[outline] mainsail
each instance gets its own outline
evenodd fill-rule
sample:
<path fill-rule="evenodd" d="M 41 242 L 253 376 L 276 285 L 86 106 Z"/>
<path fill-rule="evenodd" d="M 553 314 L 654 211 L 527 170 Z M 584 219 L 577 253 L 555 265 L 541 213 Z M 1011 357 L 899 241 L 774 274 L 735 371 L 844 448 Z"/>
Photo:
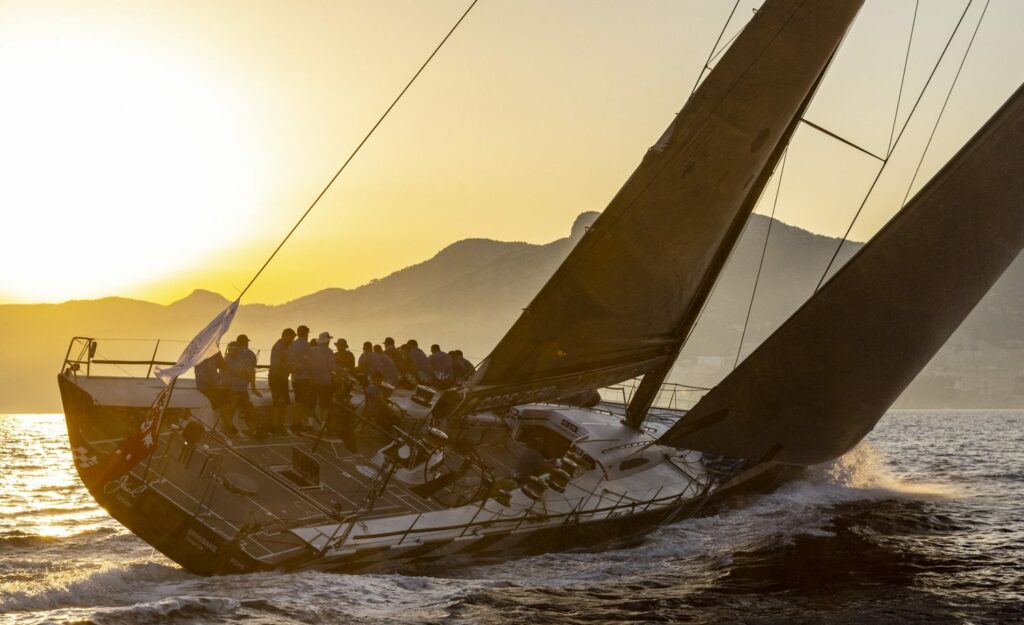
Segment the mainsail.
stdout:
<path fill-rule="evenodd" d="M 660 439 L 666 444 L 743 458 L 797 464 L 814 464 L 840 456 L 860 441 L 943 344 L 1024 247 L 1024 90 L 1022 86 L 956 155 L 869 243 L 768 339 Z"/>
<path fill-rule="evenodd" d="M 862 0 L 767 0 L 590 229 L 481 366 L 460 400 L 462 412 L 557 398 L 645 374 L 657 386 L 675 358 L 713 284 L 836 49 L 860 7 Z"/>

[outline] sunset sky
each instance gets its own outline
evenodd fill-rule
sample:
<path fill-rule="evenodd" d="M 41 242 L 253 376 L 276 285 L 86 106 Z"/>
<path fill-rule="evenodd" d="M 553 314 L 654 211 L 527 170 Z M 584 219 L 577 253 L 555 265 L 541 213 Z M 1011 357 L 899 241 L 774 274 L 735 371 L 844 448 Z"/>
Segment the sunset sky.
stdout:
<path fill-rule="evenodd" d="M 307 2 L 0 2 L 0 233 L 0 303 L 49 302 L 117 295 L 168 303 L 202 287 L 234 298 L 465 8 L 469 1 Z M 328 286 L 353 287 L 429 257 L 450 242 L 470 237 L 547 242 L 566 235 L 576 214 L 603 208 L 685 101 L 733 2 L 722 1 L 481 1 L 247 296 L 247 302 L 279 303 Z M 888 147 L 914 0 L 868 0 L 807 117 L 879 155 Z M 1024 80 L 1024 1 L 992 0 L 915 186 L 919 187 Z M 878 167 L 877 162 L 804 126 L 793 141 L 777 217 L 820 234 L 841 235 Z M 976 0 L 853 236 L 868 238 L 898 208 L 985 1 Z M 967 0 L 930 0 L 921 3 L 899 119 L 902 124 Z M 757 2 L 742 1 L 726 37 L 745 24 Z"/>

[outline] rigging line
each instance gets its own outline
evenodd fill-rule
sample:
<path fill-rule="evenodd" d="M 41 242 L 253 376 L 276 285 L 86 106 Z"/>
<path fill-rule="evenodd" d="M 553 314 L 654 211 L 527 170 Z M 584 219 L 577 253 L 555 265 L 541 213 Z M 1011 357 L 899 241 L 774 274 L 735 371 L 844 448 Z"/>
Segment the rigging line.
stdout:
<path fill-rule="evenodd" d="M 982 22 L 985 16 L 990 0 L 986 0 L 974 30 L 965 50 L 964 55 L 956 72 L 927 142 L 922 152 L 921 156 L 900 207 L 905 206 L 912 189 L 945 111 L 951 96 L 968 56 Z"/>
<path fill-rule="evenodd" d="M 759 281 L 762 271 L 778 201 L 784 176 L 784 172 L 788 150 L 788 146 L 783 154 L 779 172 L 778 181 L 772 207 L 761 255 L 755 279 L 737 352 L 733 367 L 733 370 L 738 366 L 756 295 L 758 289 Z"/>
<path fill-rule="evenodd" d="M 736 1 L 725 22 L 718 36 L 709 53 L 708 57 L 698 75 L 690 94 L 692 96 L 698 87 L 700 82 L 704 75 L 704 72 L 710 69 L 709 65 L 714 57 L 719 44 L 741 0 Z"/>
<path fill-rule="evenodd" d="M 906 74 L 909 62 L 909 55 L 911 51 L 913 36 L 916 26 L 916 19 L 919 7 L 919 0 L 915 0 L 915 5 L 905 58 L 894 116 L 890 135 L 887 146 L 887 153 L 892 147 L 892 143 L 897 123 L 899 110 L 902 100 L 902 95 L 905 84 Z"/>
<path fill-rule="evenodd" d="M 812 122 L 805 118 L 801 118 L 800 121 L 805 124 L 838 141 L 863 153 L 884 163 L 885 158 L 878 156 L 864 148 L 855 144 L 848 140 Z"/>
<path fill-rule="evenodd" d="M 733 247 L 715 278 L 714 282 L 695 319 L 688 330 L 683 340 L 683 349 L 685 347 L 696 330 L 709 306 L 727 270 L 730 266 L 735 257 L 735 251 L 739 244 L 739 241 L 743 240 L 748 230 L 751 220 L 749 215 L 740 234 L 736 239 L 737 243 Z M 761 197 L 768 188 L 768 183 L 762 189 L 755 206 L 761 201 Z M 694 386 L 692 388 L 700 390 L 712 390 Z M 774 177 L 775 169 L 770 176 Z"/>
<path fill-rule="evenodd" d="M 820 289 L 854 226 L 886 168 L 887 164 L 899 143 L 934 77 L 965 17 L 974 0 L 968 0 L 963 12 L 948 39 L 914 104 L 905 122 L 889 150 L 867 192 L 842 237 L 837 245 L 818 282 L 813 291 L 814 294 Z"/>
<path fill-rule="evenodd" d="M 715 63 L 719 58 L 731 45 L 745 29 L 749 22 L 749 21 L 741 27 L 726 43 L 717 50 L 707 65 L 709 65 L 708 70 L 712 70 L 711 63 Z M 752 12 L 755 16 L 758 12 L 759 8 L 753 8 Z"/>
<path fill-rule="evenodd" d="M 733 34 L 731 38 L 722 46 L 718 50 L 711 59 L 708 64 L 709 66 L 717 61 L 731 45 L 742 32 L 746 28 L 746 24 L 737 31 L 737 32 Z M 711 67 L 706 68 L 709 70 L 714 69 Z M 757 10 L 752 11 L 756 14 Z"/>
<path fill-rule="evenodd" d="M 396 105 L 467 16 L 479 0 L 473 0 L 452 27 L 419 68 L 368 132 L 317 196 L 292 228 L 241 292 L 236 299 L 240 300 L 250 288 L 321 199 Z"/>
<path fill-rule="evenodd" d="M 930 73 L 909 114 L 907 119 L 901 129 L 886 156 L 886 161 L 891 156 L 896 147 L 907 128 L 917 108 L 922 100 L 950 46 L 964 20 L 970 8 L 973 4 L 974 0 L 968 0 L 968 1 L 958 21 Z"/>
<path fill-rule="evenodd" d="M 689 152 L 685 151 L 705 138 L 710 131 L 711 123 L 706 119 L 701 127 L 693 132 L 693 136 L 686 139 L 686 145 L 678 148 L 667 159 L 657 171 L 653 172 L 650 178 L 642 189 L 638 190 L 632 199 L 625 200 L 626 206 L 614 219 L 603 212 L 602 217 L 607 217 L 608 223 L 603 225 L 601 230 L 595 230 L 600 234 L 614 228 L 618 221 L 628 214 L 631 207 L 638 202 L 671 166 Z M 718 112 L 723 100 L 727 99 L 744 79 L 749 75 L 753 66 L 789 25 L 793 18 L 791 14 L 772 36 L 765 46 L 748 65 L 710 108 L 711 117 Z M 556 276 L 574 266 L 578 259 L 571 253 L 558 268 L 555 273 L 542 288 L 542 292 L 549 287 Z M 595 232 L 593 225 L 587 232 Z M 580 249 L 578 245 L 573 251 Z M 540 296 L 539 292 L 534 301 Z"/>

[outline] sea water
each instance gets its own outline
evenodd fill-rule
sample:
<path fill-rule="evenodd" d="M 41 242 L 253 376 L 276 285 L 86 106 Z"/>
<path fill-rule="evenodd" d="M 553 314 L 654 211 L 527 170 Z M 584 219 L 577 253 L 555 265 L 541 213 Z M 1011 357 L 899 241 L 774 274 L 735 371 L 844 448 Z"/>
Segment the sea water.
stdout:
<path fill-rule="evenodd" d="M 661 528 L 635 544 L 610 549 L 548 554 L 499 564 L 440 571 L 429 577 L 284 573 L 202 578 L 184 571 L 113 521 L 88 495 L 74 472 L 61 415 L 0 415 L 0 623 L 250 623 L 254 624 L 329 623 L 835 623 L 1024 623 L 1024 412 L 890 412 L 863 444 L 838 461 L 815 468 L 771 494 L 737 498 L 710 515 Z"/>

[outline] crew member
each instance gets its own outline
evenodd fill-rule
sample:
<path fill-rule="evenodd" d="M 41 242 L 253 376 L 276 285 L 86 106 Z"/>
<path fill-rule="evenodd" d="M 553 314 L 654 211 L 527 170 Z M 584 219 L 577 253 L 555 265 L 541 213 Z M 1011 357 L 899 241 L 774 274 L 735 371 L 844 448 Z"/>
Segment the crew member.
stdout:
<path fill-rule="evenodd" d="M 365 383 L 370 383 L 373 372 L 378 372 L 384 374 L 374 353 L 372 342 L 366 341 L 363 344 L 361 353 L 358 360 L 357 370 L 363 377 Z"/>
<path fill-rule="evenodd" d="M 333 374 L 335 370 L 335 356 L 330 347 L 330 339 L 334 338 L 325 330 L 319 334 L 315 346 L 311 348 L 308 360 L 312 380 L 315 405 L 319 407 L 319 416 L 325 424 L 329 422 L 333 408 Z"/>
<path fill-rule="evenodd" d="M 219 414 L 227 400 L 227 391 L 222 379 L 222 374 L 226 368 L 225 360 L 223 354 L 219 351 L 215 354 L 207 358 L 195 366 L 195 379 L 197 389 L 207 397 L 215 413 Z"/>
<path fill-rule="evenodd" d="M 250 366 L 252 373 L 252 377 L 250 381 L 251 389 L 255 392 L 257 389 L 255 379 L 255 372 L 258 364 L 256 354 L 248 348 L 250 341 L 246 334 L 241 334 L 235 339 L 239 346 L 239 354 L 246 359 Z"/>
<path fill-rule="evenodd" d="M 340 337 L 335 343 L 336 350 L 335 357 L 335 361 L 340 370 L 352 373 L 356 370 L 355 358 L 350 350 L 346 339 Z"/>
<path fill-rule="evenodd" d="M 375 345 L 373 349 L 377 362 L 385 380 L 393 386 L 398 386 L 400 381 L 400 374 L 393 360 L 386 355 L 380 345 Z"/>
<path fill-rule="evenodd" d="M 396 348 L 395 340 L 391 337 L 386 337 L 384 340 L 384 354 L 390 358 L 397 369 L 401 371 L 403 367 L 402 362 L 404 358 L 403 354 Z"/>
<path fill-rule="evenodd" d="M 436 388 L 445 389 L 451 387 L 454 382 L 453 364 L 450 356 L 445 352 L 443 352 L 438 344 L 431 345 L 431 354 L 428 359 L 431 369 L 433 379 L 433 383 Z"/>
<path fill-rule="evenodd" d="M 236 341 L 231 341 L 228 346 L 228 351 L 225 359 L 226 369 L 223 377 L 228 394 L 228 400 L 224 431 L 230 435 L 236 435 L 237 431 L 232 423 L 235 412 L 239 412 L 252 433 L 258 438 L 264 438 L 266 434 L 266 429 L 258 418 L 254 407 L 249 397 L 249 389 L 251 384 L 253 394 L 260 398 L 261 393 L 255 389 L 254 380 L 254 369 L 250 357 L 242 351 L 241 345 Z"/>
<path fill-rule="evenodd" d="M 474 371 L 474 367 L 464 356 L 461 350 L 456 349 L 448 352 L 452 359 L 452 364 L 454 376 L 457 382 L 466 377 Z"/>
<path fill-rule="evenodd" d="M 409 356 L 413 363 L 415 364 L 420 381 L 426 383 L 431 383 L 433 378 L 432 368 L 426 355 L 418 346 L 418 342 L 414 339 L 409 339 L 407 343 L 409 350 Z"/>
<path fill-rule="evenodd" d="M 288 362 L 291 376 L 295 402 L 292 414 L 292 430 L 297 433 L 305 429 L 309 415 L 315 402 L 312 390 L 312 380 L 308 361 L 311 348 L 309 337 L 309 328 L 301 324 L 296 330 L 297 337 L 288 348 Z"/>
<path fill-rule="evenodd" d="M 292 328 L 287 328 L 282 331 L 281 338 L 275 342 L 271 350 L 270 363 L 268 378 L 273 404 L 273 413 L 272 432 L 276 435 L 283 435 L 287 434 L 285 423 L 286 414 L 290 401 L 288 380 L 290 371 L 288 364 L 288 356 L 289 348 L 296 337 L 296 333 Z"/>

